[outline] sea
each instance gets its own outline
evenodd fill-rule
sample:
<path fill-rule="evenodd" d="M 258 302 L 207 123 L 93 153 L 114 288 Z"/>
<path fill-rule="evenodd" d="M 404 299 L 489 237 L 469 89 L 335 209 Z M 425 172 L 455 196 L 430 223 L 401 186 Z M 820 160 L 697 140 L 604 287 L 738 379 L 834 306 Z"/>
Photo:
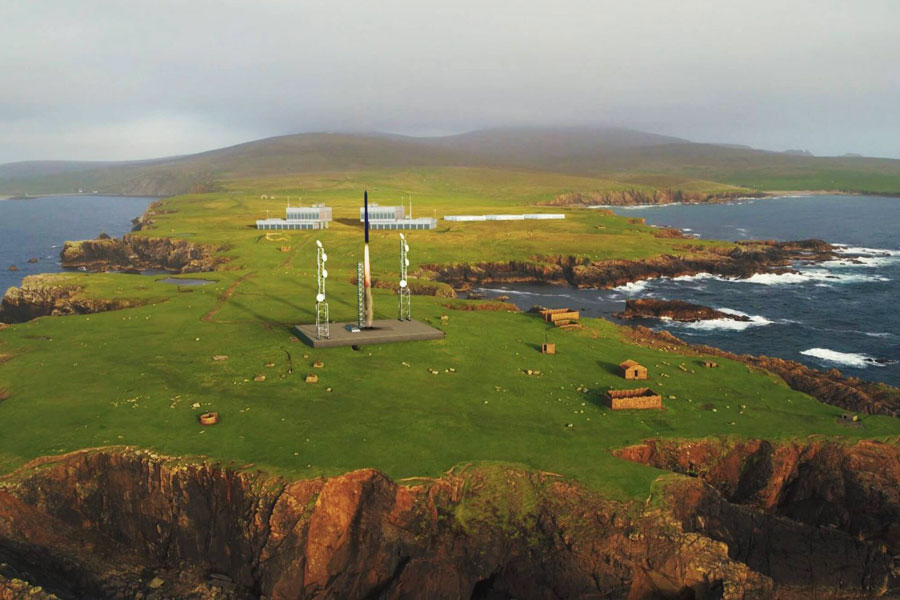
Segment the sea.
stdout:
<path fill-rule="evenodd" d="M 728 279 L 707 275 L 635 282 L 610 290 L 580 290 L 537 285 L 493 286 L 483 289 L 489 295 L 503 294 L 524 310 L 535 305 L 580 308 L 585 315 L 608 317 L 624 308 L 626 298 L 654 298 L 687 301 L 750 317 L 750 322 L 715 320 L 687 323 L 668 321 L 638 321 L 644 325 L 666 330 L 690 342 L 710 345 L 738 353 L 759 354 L 795 360 L 819 369 L 836 368 L 849 375 L 900 386 L 900 198 L 836 195 L 817 195 L 751 199 L 725 204 L 613 208 L 617 214 L 644 217 L 650 225 L 677 227 L 692 237 L 738 241 L 754 239 L 791 240 L 817 238 L 838 245 L 839 258 L 825 263 L 794 265 L 798 273 L 753 276 L 747 279 Z"/>
<path fill-rule="evenodd" d="M 87 195 L 69 196 L 62 195 L 30 198 L 0 200 L 0 294 L 11 286 L 19 286 L 26 275 L 62 271 L 59 255 L 65 241 L 95 238 L 101 231 L 115 237 L 123 235 L 132 229 L 131 220 L 143 214 L 154 198 Z M 19 270 L 8 270 L 11 265 Z"/>

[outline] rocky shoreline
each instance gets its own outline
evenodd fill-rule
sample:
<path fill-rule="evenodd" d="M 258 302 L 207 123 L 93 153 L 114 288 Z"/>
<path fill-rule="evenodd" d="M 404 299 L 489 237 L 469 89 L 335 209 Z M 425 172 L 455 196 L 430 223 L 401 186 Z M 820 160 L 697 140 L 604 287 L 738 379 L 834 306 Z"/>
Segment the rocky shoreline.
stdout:
<path fill-rule="evenodd" d="M 162 237 L 149 237 L 127 234 L 120 238 L 112 238 L 102 235 L 94 240 L 70 241 L 66 242 L 60 254 L 62 266 L 68 268 L 78 268 L 90 271 L 136 271 L 161 269 L 177 273 L 191 273 L 212 271 L 221 267 L 228 260 L 219 254 L 225 248 L 194 243 L 189 241 Z"/>
<path fill-rule="evenodd" d="M 821 371 L 795 361 L 766 356 L 740 355 L 706 345 L 692 345 L 665 331 L 655 331 L 642 326 L 636 326 L 628 331 L 628 335 L 634 342 L 648 347 L 701 355 L 709 355 L 742 362 L 751 367 L 766 370 L 780 377 L 794 390 L 806 393 L 824 403 L 858 413 L 900 417 L 900 389 L 883 383 L 873 382 L 844 375 L 837 369 Z"/>
<path fill-rule="evenodd" d="M 141 301 L 125 299 L 106 299 L 86 297 L 82 293 L 85 288 L 61 280 L 60 276 L 55 274 L 42 274 L 25 277 L 20 287 L 9 287 L 0 301 L 0 322 L 9 324 L 25 322 L 43 316 L 60 316 L 76 314 L 88 314 L 134 307 L 142 305 Z"/>
<path fill-rule="evenodd" d="M 557 195 L 554 199 L 543 204 L 547 206 L 645 206 L 672 204 L 688 204 L 725 203 L 747 198 L 761 198 L 770 195 L 766 193 L 752 190 L 738 190 L 714 193 L 694 192 L 668 188 L 651 190 L 632 189 L 613 191 L 574 192 Z"/>
<path fill-rule="evenodd" d="M 375 470 L 361 470 L 334 477 L 294 481 L 126 448 L 90 450 L 38 460 L 0 481 L 0 598 L 28 589 L 57 597 L 132 598 L 401 598 L 405 597 L 540 598 L 721 598 L 730 599 L 857 598 L 897 591 L 890 546 L 875 525 L 897 512 L 897 447 L 887 446 L 873 456 L 862 443 L 850 449 L 846 463 L 858 479 L 871 481 L 869 502 L 881 502 L 866 528 L 830 527 L 831 519 L 818 519 L 815 509 L 786 518 L 770 507 L 728 495 L 716 480 L 678 478 L 659 487 L 657 502 L 617 502 L 551 474 L 503 467 L 465 467 L 436 479 L 420 478 L 398 484 Z M 816 493 L 823 471 L 795 469 L 791 488 Z M 623 449 L 621 457 L 653 464 L 643 449 Z M 751 544 L 762 531 L 777 544 Z M 879 500 L 878 492 L 894 489 L 893 495 Z"/>
<path fill-rule="evenodd" d="M 532 257 L 530 261 L 488 261 L 475 263 L 423 264 L 418 273 L 422 277 L 448 283 L 458 290 L 466 290 L 487 284 L 508 283 L 543 283 L 581 288 L 609 289 L 630 283 L 650 279 L 708 274 L 733 278 L 745 278 L 762 273 L 782 273 L 793 272 L 791 265 L 796 261 L 818 262 L 835 259 L 833 246 L 821 240 L 802 240 L 785 242 L 765 241 L 741 242 L 731 247 L 704 247 L 685 244 L 685 255 L 664 255 L 648 259 L 632 260 L 617 259 L 593 261 L 585 257 L 565 256 Z"/>
<path fill-rule="evenodd" d="M 709 320 L 730 320 L 742 322 L 750 322 L 750 317 L 728 313 L 709 307 L 678 300 L 643 299 L 626 299 L 626 307 L 624 311 L 614 314 L 616 318 L 624 320 L 639 319 L 665 319 L 683 322 L 695 322 Z"/>

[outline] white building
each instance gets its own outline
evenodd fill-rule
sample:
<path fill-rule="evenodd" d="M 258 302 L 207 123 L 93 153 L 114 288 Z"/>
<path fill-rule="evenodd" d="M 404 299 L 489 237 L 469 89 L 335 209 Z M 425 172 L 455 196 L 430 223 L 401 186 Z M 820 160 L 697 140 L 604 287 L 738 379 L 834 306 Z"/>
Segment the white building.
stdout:
<path fill-rule="evenodd" d="M 327 207 L 323 204 L 319 204 L 308 207 L 286 207 L 286 219 L 274 218 L 261 219 L 256 221 L 256 228 L 262 230 L 315 230 L 328 228 L 329 223 L 332 219 L 332 208 Z"/>
<path fill-rule="evenodd" d="M 443 217 L 445 221 L 467 222 L 480 221 L 497 221 L 538 220 L 565 219 L 565 214 L 557 213 L 532 213 L 530 214 L 504 214 L 482 215 L 452 215 Z"/>
<path fill-rule="evenodd" d="M 405 216 L 404 206 L 381 206 L 370 202 L 369 207 L 369 224 L 371 230 L 424 230 L 435 229 L 437 225 L 437 218 L 413 218 Z M 365 222 L 365 207 L 360 207 L 360 221 Z"/>

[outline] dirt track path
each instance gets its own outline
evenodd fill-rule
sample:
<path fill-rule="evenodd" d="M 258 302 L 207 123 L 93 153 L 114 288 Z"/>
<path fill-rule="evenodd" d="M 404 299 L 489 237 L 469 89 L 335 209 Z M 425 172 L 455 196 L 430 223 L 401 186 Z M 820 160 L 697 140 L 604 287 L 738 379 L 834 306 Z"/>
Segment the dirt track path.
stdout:
<path fill-rule="evenodd" d="M 232 283 L 227 290 L 220 295 L 215 306 L 200 318 L 205 322 L 228 323 L 225 321 L 212 321 L 213 317 L 219 312 L 225 303 L 229 300 L 240 284 L 248 278 L 255 274 L 251 272 L 248 272 Z"/>

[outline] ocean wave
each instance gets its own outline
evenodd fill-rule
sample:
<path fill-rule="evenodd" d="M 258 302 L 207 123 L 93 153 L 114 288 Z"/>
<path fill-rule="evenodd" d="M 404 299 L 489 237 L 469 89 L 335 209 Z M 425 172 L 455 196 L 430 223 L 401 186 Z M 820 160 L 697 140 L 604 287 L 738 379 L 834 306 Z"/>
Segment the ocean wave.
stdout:
<path fill-rule="evenodd" d="M 544 293 L 532 292 L 523 290 L 511 289 L 503 287 L 497 288 L 488 288 L 480 287 L 475 290 L 476 292 L 488 294 L 508 295 L 529 296 L 542 297 L 565 298 L 573 300 L 578 300 L 573 295 L 569 294 L 553 293 L 555 292 Z"/>
<path fill-rule="evenodd" d="M 858 368 L 865 368 L 869 366 L 876 366 L 883 367 L 891 361 L 881 361 L 867 354 L 861 353 L 853 353 L 841 352 L 825 348 L 819 348 L 818 347 L 801 351 L 800 354 L 820 359 L 832 363 Z"/>
<path fill-rule="evenodd" d="M 636 294 L 644 291 L 649 283 L 648 280 L 640 280 L 642 281 L 630 282 L 613 288 L 613 291 L 628 295 Z"/>
<path fill-rule="evenodd" d="M 740 321 L 728 319 L 713 319 L 694 322 L 682 322 L 677 325 L 689 329 L 706 331 L 715 330 L 719 330 L 742 331 L 751 327 L 771 325 L 774 322 L 760 315 L 751 315 L 734 309 L 724 308 L 717 308 L 721 312 L 737 316 L 748 317 L 750 321 Z"/>
<path fill-rule="evenodd" d="M 838 259 L 827 261 L 820 263 L 822 267 L 831 268 L 864 267 L 879 267 L 891 263 L 896 262 L 900 257 L 892 255 L 884 255 L 880 256 L 855 256 L 842 259 Z"/>
<path fill-rule="evenodd" d="M 834 273 L 824 270 L 808 270 L 799 272 L 771 273 L 759 273 L 747 278 L 732 280 L 742 282 L 766 285 L 778 285 L 816 282 L 819 286 L 837 283 L 889 282 L 889 278 L 879 275 L 848 274 Z"/>
<path fill-rule="evenodd" d="M 671 281 L 683 282 L 690 281 L 698 281 L 708 279 L 718 279 L 722 280 L 722 278 L 718 276 L 708 273 L 699 273 L 694 275 L 687 275 L 672 277 Z"/>
<path fill-rule="evenodd" d="M 836 253 L 844 254 L 863 255 L 900 256 L 900 249 L 893 249 L 873 248 L 852 246 L 845 244 L 835 243 L 833 245 Z"/>

